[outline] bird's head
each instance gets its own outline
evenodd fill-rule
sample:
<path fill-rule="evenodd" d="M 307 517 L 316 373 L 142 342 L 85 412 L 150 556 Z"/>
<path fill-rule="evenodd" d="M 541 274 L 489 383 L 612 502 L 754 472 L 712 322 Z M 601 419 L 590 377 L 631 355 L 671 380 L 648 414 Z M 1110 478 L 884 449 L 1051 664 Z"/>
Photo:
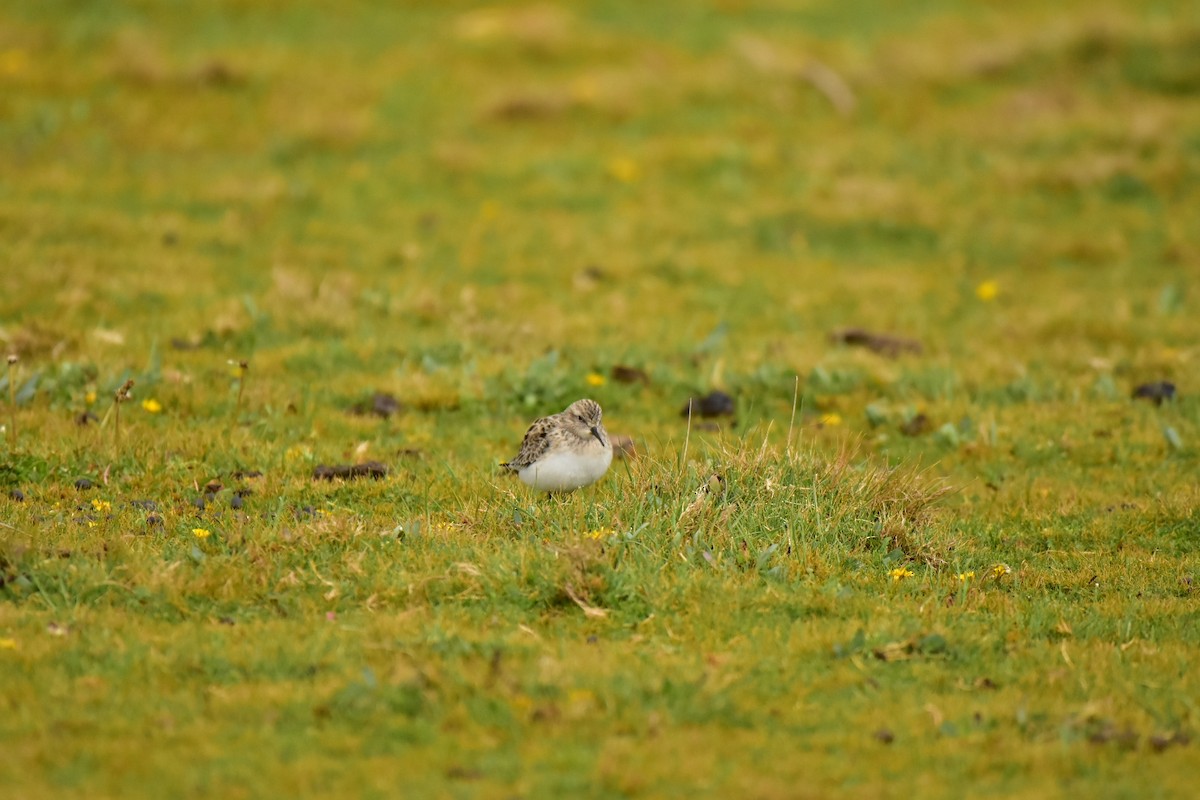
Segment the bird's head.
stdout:
<path fill-rule="evenodd" d="M 601 444 L 606 444 L 607 440 L 601 423 L 602 415 L 602 410 L 599 404 L 590 399 L 582 399 L 573 403 L 563 412 L 567 422 L 580 437 L 594 436 Z"/>

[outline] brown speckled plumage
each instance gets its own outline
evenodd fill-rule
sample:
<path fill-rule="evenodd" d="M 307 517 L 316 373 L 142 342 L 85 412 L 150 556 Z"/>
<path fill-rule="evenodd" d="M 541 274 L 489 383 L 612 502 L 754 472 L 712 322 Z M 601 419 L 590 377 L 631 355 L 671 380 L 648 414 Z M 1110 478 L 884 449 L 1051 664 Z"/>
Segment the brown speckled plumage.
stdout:
<path fill-rule="evenodd" d="M 518 455 L 501 466 L 520 474 L 522 481 L 536 488 L 548 491 L 569 491 L 597 480 L 607 470 L 612 458 L 612 447 L 608 436 L 601 423 L 602 411 L 598 403 L 589 399 L 581 399 L 559 413 L 536 420 L 527 431 Z"/>

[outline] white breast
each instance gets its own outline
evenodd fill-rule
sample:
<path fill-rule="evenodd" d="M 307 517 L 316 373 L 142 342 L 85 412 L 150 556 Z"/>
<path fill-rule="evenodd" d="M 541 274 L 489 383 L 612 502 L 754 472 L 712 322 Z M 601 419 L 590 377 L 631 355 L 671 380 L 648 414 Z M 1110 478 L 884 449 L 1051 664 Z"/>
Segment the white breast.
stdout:
<path fill-rule="evenodd" d="M 520 470 L 518 475 L 525 484 L 542 491 L 570 491 L 593 483 L 605 474 L 612 461 L 612 449 L 595 447 L 582 452 L 560 452 L 548 454 L 534 463 Z"/>

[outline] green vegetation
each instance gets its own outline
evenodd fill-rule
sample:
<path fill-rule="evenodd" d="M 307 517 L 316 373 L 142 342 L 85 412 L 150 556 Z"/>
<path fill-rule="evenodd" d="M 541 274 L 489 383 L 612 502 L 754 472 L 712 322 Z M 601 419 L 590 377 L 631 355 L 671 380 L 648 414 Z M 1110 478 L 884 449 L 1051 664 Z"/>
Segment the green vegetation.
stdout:
<path fill-rule="evenodd" d="M 902 3 L 749 1 L 534 5 L 14 0 L 0 10 L 0 346 L 20 358 L 0 380 L 5 432 L 0 468 L 0 781 L 5 797 L 273 796 L 628 797 L 1022 796 L 1181 797 L 1193 793 L 1198 730 L 1200 347 L 1200 20 L 1189 2 Z M 639 450 L 595 487 L 563 498 L 538 498 L 495 466 L 515 452 L 529 420 L 595 396 L 611 433 L 633 437 Z M 686 398 L 717 388 L 736 396 L 736 423 L 681 418 Z M 890 354 L 830 339 L 851 327 L 919 342 Z M 383 480 L 314 480 L 316 466 L 383 462 Z M 1130 397 L 1139 384 L 1172 381 L 1179 396 L 1160 404 Z M 616 381 L 616 365 L 644 370 L 646 381 Z"/>

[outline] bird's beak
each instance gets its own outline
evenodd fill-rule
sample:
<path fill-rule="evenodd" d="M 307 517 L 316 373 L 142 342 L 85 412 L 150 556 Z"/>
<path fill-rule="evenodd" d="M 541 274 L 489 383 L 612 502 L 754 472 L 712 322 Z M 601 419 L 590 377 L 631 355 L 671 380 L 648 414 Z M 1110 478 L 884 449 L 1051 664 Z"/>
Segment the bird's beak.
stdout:
<path fill-rule="evenodd" d="M 604 439 L 597 426 L 592 426 L 590 430 L 592 434 L 602 445 L 605 444 Z"/>

